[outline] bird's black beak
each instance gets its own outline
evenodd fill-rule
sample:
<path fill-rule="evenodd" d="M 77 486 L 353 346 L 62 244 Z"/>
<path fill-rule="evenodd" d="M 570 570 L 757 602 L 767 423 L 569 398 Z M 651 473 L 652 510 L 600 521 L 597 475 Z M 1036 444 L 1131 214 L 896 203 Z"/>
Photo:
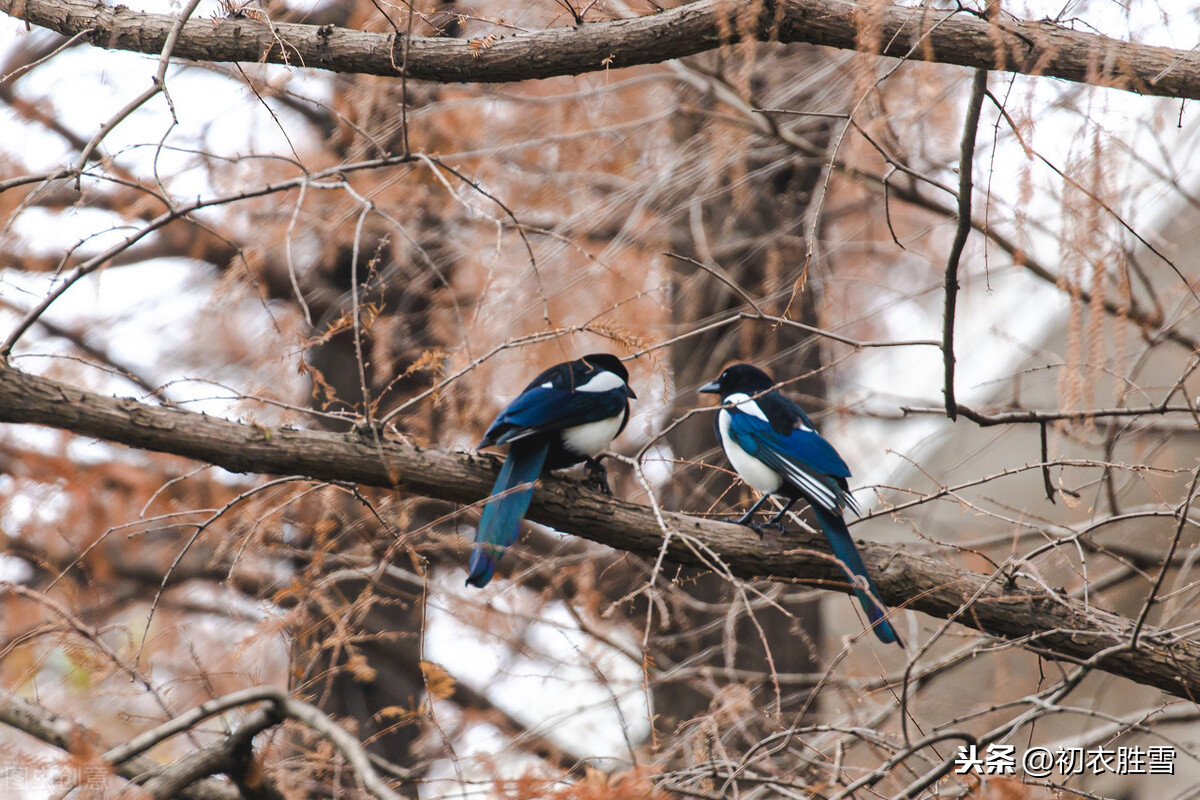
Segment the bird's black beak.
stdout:
<path fill-rule="evenodd" d="M 637 396 L 633 389 L 627 384 L 626 384 L 625 388 L 625 392 L 628 398 L 633 399 L 637 399 Z"/>
<path fill-rule="evenodd" d="M 719 382 L 715 380 L 702 385 L 698 390 L 699 393 L 703 393 L 720 394 Z"/>

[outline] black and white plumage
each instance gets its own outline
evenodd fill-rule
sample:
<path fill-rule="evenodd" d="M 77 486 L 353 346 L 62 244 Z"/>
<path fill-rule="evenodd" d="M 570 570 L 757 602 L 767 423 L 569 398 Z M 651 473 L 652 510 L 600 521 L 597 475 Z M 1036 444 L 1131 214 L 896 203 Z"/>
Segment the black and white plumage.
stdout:
<path fill-rule="evenodd" d="M 752 508 L 735 521 L 760 529 L 752 520 L 753 515 L 772 493 L 787 498 L 784 508 L 766 524 L 783 530 L 785 514 L 798 499 L 808 501 L 826 538 L 851 579 L 856 594 L 878 638 L 886 643 L 901 641 L 885 617 L 885 610 L 842 518 L 845 510 L 859 511 L 848 489 L 849 468 L 833 447 L 817 433 L 811 420 L 799 406 L 773 389 L 775 383 L 768 374 L 749 364 L 736 364 L 724 370 L 719 378 L 699 388 L 699 392 L 719 394 L 723 405 L 716 415 L 717 435 L 728 458 L 738 475 L 762 495 Z"/>
<path fill-rule="evenodd" d="M 562 469 L 585 461 L 592 462 L 607 448 L 629 421 L 629 399 L 637 397 L 628 384 L 628 371 L 616 356 L 602 352 L 555 365 L 536 376 L 490 425 L 478 447 L 509 445 L 509 453 L 480 519 L 466 583 L 480 587 L 489 583 L 498 560 L 517 537 L 520 523 L 531 501 L 534 483 L 544 471 Z"/>

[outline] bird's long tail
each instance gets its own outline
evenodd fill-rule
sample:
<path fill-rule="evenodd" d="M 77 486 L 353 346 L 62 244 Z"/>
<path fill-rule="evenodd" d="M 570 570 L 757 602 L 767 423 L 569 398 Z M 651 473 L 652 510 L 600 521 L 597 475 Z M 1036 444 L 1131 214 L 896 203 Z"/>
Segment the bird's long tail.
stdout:
<path fill-rule="evenodd" d="M 813 510 L 836 556 L 853 576 L 862 576 L 870 593 L 860 588 L 859 582 L 855 581 L 854 592 L 872 625 L 876 635 L 882 642 L 903 644 L 895 630 L 884 617 L 886 610 L 879 598 L 879 592 L 868 574 L 847 527 L 840 514 L 829 512 L 813 504 Z"/>
<path fill-rule="evenodd" d="M 512 443 L 492 493 L 493 497 L 485 505 L 477 530 L 475 544 L 470 557 L 469 573 L 465 583 L 480 587 L 486 586 L 494 574 L 496 563 L 517 538 L 521 521 L 531 501 L 534 484 L 541 472 L 549 451 L 549 442 L 516 441 Z"/>

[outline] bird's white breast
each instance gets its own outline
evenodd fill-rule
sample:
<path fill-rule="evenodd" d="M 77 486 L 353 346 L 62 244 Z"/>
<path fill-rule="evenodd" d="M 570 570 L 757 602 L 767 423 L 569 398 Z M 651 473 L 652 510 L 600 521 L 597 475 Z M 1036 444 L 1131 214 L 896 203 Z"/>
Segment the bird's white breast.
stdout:
<path fill-rule="evenodd" d="M 627 411 L 623 408 L 620 413 L 610 418 L 563 429 L 561 433 L 564 446 L 572 452 L 592 459 L 608 448 L 620 430 Z"/>
<path fill-rule="evenodd" d="M 777 472 L 746 452 L 734 441 L 729 432 L 731 412 L 727 409 L 722 409 L 717 417 L 723 447 L 728 458 L 737 473 L 752 487 L 761 492 L 775 492 L 781 487 L 782 479 Z M 761 413 L 756 404 L 751 403 L 756 411 Z M 732 396 L 726 400 L 734 400 Z"/>

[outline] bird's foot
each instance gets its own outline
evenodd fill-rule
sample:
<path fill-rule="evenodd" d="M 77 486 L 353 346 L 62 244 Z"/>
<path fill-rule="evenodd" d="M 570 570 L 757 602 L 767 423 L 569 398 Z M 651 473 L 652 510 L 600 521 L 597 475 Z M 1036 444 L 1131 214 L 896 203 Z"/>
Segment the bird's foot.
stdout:
<path fill-rule="evenodd" d="M 585 486 L 592 488 L 610 497 L 614 495 L 608 483 L 607 469 L 599 459 L 588 459 L 586 462 L 586 469 L 584 481 Z"/>
<path fill-rule="evenodd" d="M 783 520 L 773 520 L 766 522 L 756 522 L 744 516 L 732 518 L 728 521 L 751 528 L 760 538 L 764 536 L 766 531 L 771 530 L 783 534 L 786 526 Z"/>

